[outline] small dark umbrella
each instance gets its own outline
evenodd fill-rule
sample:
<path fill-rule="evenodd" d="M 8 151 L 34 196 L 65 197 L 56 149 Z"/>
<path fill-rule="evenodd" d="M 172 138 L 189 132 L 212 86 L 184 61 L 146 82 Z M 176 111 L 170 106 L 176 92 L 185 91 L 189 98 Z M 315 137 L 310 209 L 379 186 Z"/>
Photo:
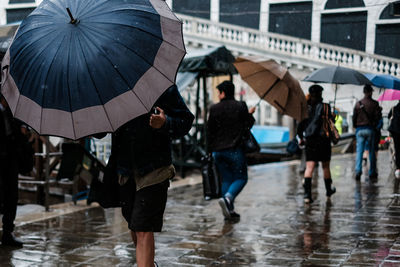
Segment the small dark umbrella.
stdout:
<path fill-rule="evenodd" d="M 335 84 L 335 94 L 334 103 L 336 102 L 337 84 L 342 84 L 366 85 L 367 84 L 372 85 L 371 81 L 361 73 L 355 70 L 343 67 L 337 66 L 335 67 L 327 67 L 319 69 L 313 72 L 309 75 L 304 78 L 303 81 L 313 82 L 318 83 L 328 83 Z"/>
<path fill-rule="evenodd" d="M 162 93 L 174 83 L 177 69 L 185 53 L 182 32 L 182 24 L 171 11 L 163 0 L 46 0 L 41 3 L 21 24 L 13 41 L 2 62 L 2 91 L 15 117 L 25 122 L 40 134 L 61 136 L 72 139 L 76 139 L 99 132 L 112 132 L 128 121 L 150 111 L 154 103 Z"/>

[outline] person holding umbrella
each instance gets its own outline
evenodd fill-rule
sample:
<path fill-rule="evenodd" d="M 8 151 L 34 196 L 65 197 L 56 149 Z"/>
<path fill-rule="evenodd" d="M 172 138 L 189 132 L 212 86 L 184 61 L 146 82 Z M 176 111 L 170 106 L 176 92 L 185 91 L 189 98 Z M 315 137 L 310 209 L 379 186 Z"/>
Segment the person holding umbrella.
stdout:
<path fill-rule="evenodd" d="M 114 133 L 112 137 L 112 149 L 110 160 L 115 160 L 117 174 L 120 191 L 121 210 L 131 232 L 131 236 L 136 248 L 136 259 L 138 267 L 144 267 L 153 266 L 155 250 L 154 232 L 161 232 L 163 223 L 163 215 L 167 200 L 167 193 L 170 181 L 175 175 L 175 170 L 172 164 L 171 149 L 171 140 L 183 137 L 190 130 L 194 117 L 185 104 L 175 84 L 167 90 L 155 103 L 152 114 L 148 113 L 129 121 Z"/>
<path fill-rule="evenodd" d="M 364 85 L 364 98 L 357 102 L 353 111 L 353 125 L 356 129 L 356 155 L 355 178 L 357 180 L 361 180 L 363 152 L 367 148 L 369 152 L 369 158 L 370 162 L 369 175 L 370 179 L 376 179 L 377 177 L 375 148 L 376 132 L 377 127 L 382 118 L 382 109 L 377 101 L 372 99 L 373 89 L 371 85 Z"/>
<path fill-rule="evenodd" d="M 313 202 L 312 195 L 312 175 L 316 165 L 319 160 L 322 164 L 326 194 L 329 199 L 336 191 L 336 188 L 332 186 L 332 182 L 330 169 L 331 151 L 331 142 L 324 125 L 326 125 L 323 120 L 330 120 L 334 121 L 331 111 L 330 105 L 323 103 L 322 93 L 323 89 L 320 85 L 313 85 L 309 88 L 308 111 L 308 118 L 300 122 L 297 131 L 297 133 L 300 138 L 300 145 L 305 145 L 306 157 L 306 169 L 304 173 L 303 188 L 304 186 L 304 202 L 308 204 Z"/>

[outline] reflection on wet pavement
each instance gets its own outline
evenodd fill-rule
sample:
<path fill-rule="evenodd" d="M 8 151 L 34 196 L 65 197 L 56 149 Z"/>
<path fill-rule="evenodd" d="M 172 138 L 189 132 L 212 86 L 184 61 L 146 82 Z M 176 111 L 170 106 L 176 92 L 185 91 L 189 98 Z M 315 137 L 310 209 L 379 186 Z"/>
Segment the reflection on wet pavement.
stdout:
<path fill-rule="evenodd" d="M 165 218 L 164 231 L 156 236 L 156 257 L 160 266 L 360 266 L 400 266 L 400 206 L 399 181 L 395 179 L 391 173 L 388 154 L 382 151 L 379 156 L 379 178 L 377 182 L 369 181 L 364 176 L 359 183 L 353 179 L 354 160 L 352 155 L 334 157 L 332 163 L 333 182 L 339 191 L 328 202 L 325 196 L 325 191 L 320 169 L 313 180 L 313 195 L 315 202 L 311 205 L 305 206 L 302 201 L 301 175 L 297 172 L 299 162 L 278 163 L 252 167 L 249 172 L 249 181 L 236 203 L 237 210 L 242 216 L 239 222 L 225 222 L 216 201 L 203 201 L 202 196 L 202 188 L 200 184 L 170 189 Z M 118 209 L 103 210 L 97 206 L 89 209 L 21 226 L 16 229 L 16 233 L 25 241 L 24 248 L 15 250 L 4 247 L 0 248 L 0 266 L 134 266 L 135 250 L 130 240 L 128 229 Z"/>

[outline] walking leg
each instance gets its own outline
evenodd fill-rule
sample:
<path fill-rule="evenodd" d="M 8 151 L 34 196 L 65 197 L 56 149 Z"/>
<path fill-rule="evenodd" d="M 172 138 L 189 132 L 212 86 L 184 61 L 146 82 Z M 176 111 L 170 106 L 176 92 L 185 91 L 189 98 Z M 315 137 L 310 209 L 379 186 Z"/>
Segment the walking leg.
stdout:
<path fill-rule="evenodd" d="M 322 162 L 323 171 L 324 175 L 324 180 L 326 191 L 326 196 L 329 197 L 335 193 L 336 192 L 336 188 L 334 187 L 332 187 L 332 182 L 330 168 L 330 161 L 325 161 L 327 162 Z"/>
<path fill-rule="evenodd" d="M 154 265 L 155 246 L 154 237 L 154 233 L 152 232 L 136 232 L 137 243 L 136 248 L 136 256 L 137 266 L 140 267 L 153 267 Z"/>

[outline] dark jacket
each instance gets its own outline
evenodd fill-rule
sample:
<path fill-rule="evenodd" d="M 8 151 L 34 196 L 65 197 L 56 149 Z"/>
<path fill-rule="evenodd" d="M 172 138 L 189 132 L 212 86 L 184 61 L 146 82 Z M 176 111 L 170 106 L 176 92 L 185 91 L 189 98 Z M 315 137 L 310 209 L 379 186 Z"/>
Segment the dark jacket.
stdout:
<path fill-rule="evenodd" d="M 207 133 L 208 147 L 209 151 L 218 151 L 226 149 L 233 148 L 240 146 L 242 142 L 242 136 L 251 128 L 255 121 L 252 115 L 248 113 L 248 108 L 245 102 L 237 101 L 232 98 L 224 98 L 218 103 L 211 106 L 207 126 Z"/>
<path fill-rule="evenodd" d="M 3 111 L 0 110 L 0 158 L 8 157 L 12 155 L 15 155 L 15 151 L 17 147 L 18 141 L 21 135 L 20 129 L 21 123 L 13 118 L 12 114 L 9 108 L 8 108 Z M 5 116 L 10 125 L 10 132 L 6 135 Z"/>
<path fill-rule="evenodd" d="M 330 105 L 322 102 L 319 102 L 314 105 L 308 104 L 308 118 L 300 122 L 297 129 L 297 134 L 301 139 L 306 138 L 327 137 L 323 128 L 324 105 L 328 106 L 327 107 L 328 113 L 328 118 L 334 122 L 334 118 L 332 114 Z"/>
<path fill-rule="evenodd" d="M 363 99 L 357 102 L 354 108 L 353 113 L 353 127 L 357 128 L 358 127 L 368 127 L 375 128 L 378 124 L 382 117 L 381 108 L 378 103 L 378 102 L 369 97 L 364 97 Z"/>
<path fill-rule="evenodd" d="M 388 130 L 392 133 L 396 133 L 400 134 L 400 101 L 398 104 L 391 109 L 388 115 L 388 119 L 390 119 L 390 124 Z"/>
<path fill-rule="evenodd" d="M 161 129 L 153 129 L 149 124 L 151 114 L 145 114 L 132 120 L 124 125 L 113 134 L 111 157 L 116 161 L 117 165 L 118 171 L 123 171 L 132 172 L 135 168 L 141 176 L 161 167 L 170 165 L 172 163 L 171 152 L 171 140 L 182 137 L 188 133 L 192 126 L 194 116 L 188 109 L 175 85 L 167 90 L 157 101 L 154 105 L 163 109 L 167 117 L 167 121 Z"/>

